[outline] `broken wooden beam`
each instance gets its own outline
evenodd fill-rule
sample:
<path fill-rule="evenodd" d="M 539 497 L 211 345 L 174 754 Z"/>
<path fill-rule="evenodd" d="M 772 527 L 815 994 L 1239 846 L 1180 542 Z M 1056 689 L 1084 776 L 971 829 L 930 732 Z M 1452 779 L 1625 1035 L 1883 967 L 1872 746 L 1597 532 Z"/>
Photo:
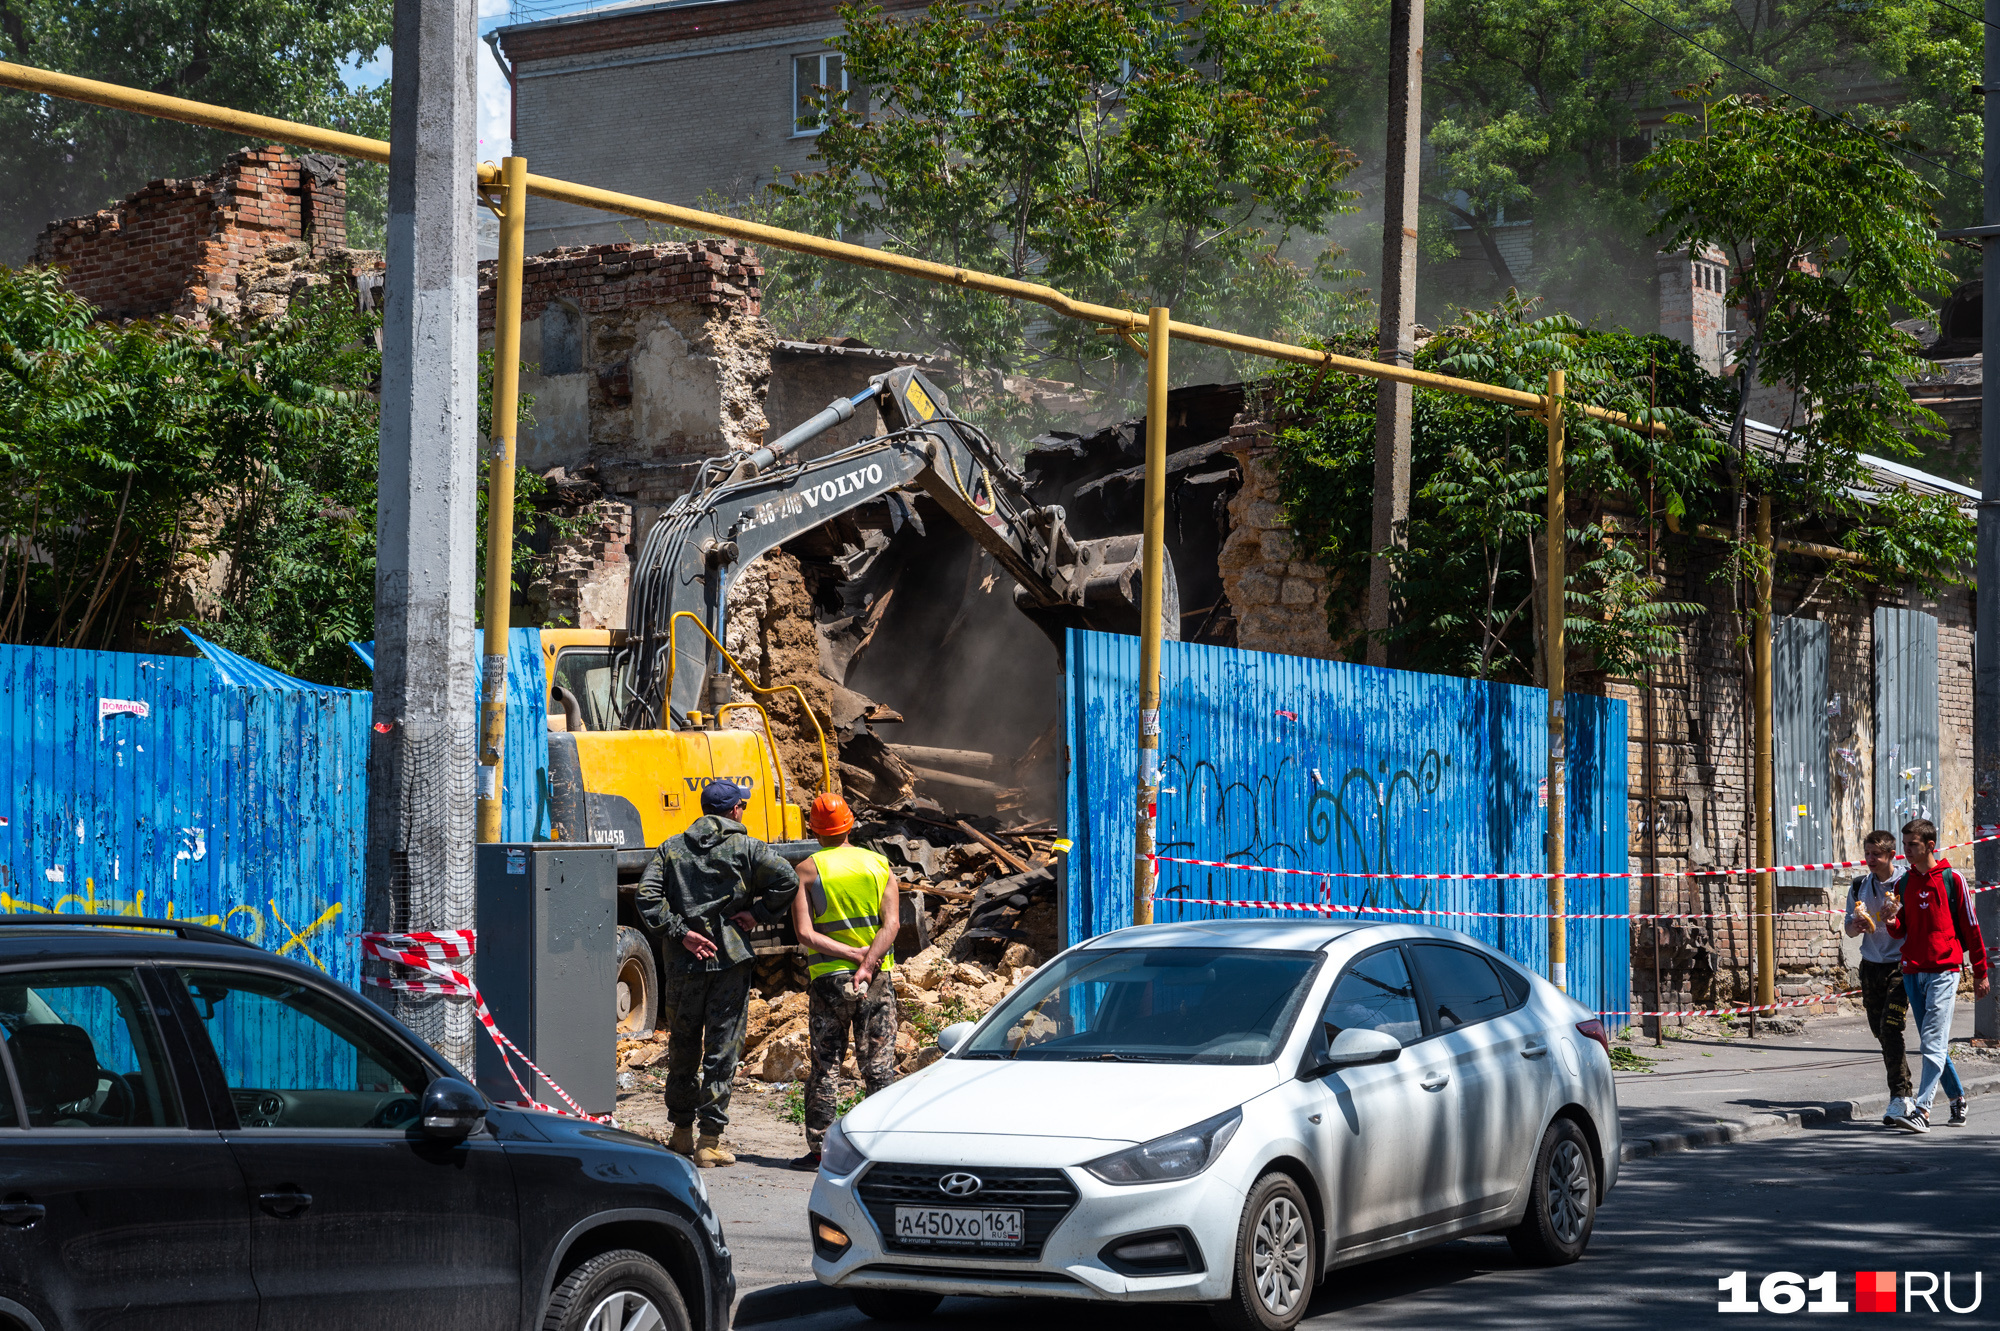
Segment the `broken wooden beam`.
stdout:
<path fill-rule="evenodd" d="M 1016 874 L 1023 874 L 1030 871 L 1029 866 L 1004 848 L 995 840 L 961 819 L 957 821 L 956 826 L 990 851 Z"/>
<path fill-rule="evenodd" d="M 983 771 L 990 770 L 1000 765 L 993 754 L 984 752 L 913 745 L 895 743 L 888 745 L 889 750 L 907 763 L 933 765 Z"/>

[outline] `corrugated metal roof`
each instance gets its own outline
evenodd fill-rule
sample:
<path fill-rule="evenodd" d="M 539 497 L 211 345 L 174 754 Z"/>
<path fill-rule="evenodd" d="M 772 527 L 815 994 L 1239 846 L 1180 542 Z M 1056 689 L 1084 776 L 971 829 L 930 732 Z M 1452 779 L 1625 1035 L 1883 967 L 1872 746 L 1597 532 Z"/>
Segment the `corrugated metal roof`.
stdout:
<path fill-rule="evenodd" d="M 347 694 L 356 691 L 338 687 L 315 684 L 292 677 L 204 639 L 183 625 L 182 632 L 214 666 L 218 678 L 225 684 L 241 688 L 301 690 Z"/>

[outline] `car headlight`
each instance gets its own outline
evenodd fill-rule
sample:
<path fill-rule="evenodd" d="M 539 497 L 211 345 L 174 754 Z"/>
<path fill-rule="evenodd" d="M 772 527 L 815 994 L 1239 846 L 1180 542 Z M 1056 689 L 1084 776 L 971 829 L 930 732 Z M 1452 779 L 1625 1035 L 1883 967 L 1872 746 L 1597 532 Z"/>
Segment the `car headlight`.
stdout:
<path fill-rule="evenodd" d="M 1176 1180 L 1198 1175 L 1219 1156 L 1241 1124 L 1242 1114 L 1239 1106 L 1187 1128 L 1086 1163 L 1083 1167 L 1106 1183 L 1125 1185 Z"/>
<path fill-rule="evenodd" d="M 822 1171 L 834 1177 L 842 1177 L 850 1174 L 867 1160 L 863 1153 L 848 1140 L 837 1121 L 829 1129 L 823 1142 L 821 1165 Z"/>

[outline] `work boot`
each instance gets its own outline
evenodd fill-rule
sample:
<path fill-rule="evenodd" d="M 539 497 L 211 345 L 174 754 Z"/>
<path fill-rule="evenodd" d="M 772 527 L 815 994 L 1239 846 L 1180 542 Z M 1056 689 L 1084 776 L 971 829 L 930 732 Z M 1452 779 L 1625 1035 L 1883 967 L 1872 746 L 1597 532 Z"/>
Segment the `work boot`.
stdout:
<path fill-rule="evenodd" d="M 697 1149 L 693 1125 L 675 1125 L 668 1143 L 669 1150 L 682 1155 L 692 1157 Z"/>
<path fill-rule="evenodd" d="M 719 1134 L 702 1133 L 699 1138 L 693 1156 L 698 1167 L 726 1167 L 736 1163 L 736 1157 L 723 1146 Z"/>

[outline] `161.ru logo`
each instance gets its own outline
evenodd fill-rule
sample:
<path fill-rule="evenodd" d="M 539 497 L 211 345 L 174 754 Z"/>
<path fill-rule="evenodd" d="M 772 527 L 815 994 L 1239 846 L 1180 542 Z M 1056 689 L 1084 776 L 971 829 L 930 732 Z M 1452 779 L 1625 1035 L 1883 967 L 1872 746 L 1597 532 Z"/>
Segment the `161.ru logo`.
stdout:
<path fill-rule="evenodd" d="M 1740 1270 L 1718 1280 L 1718 1289 L 1729 1297 L 1718 1302 L 1719 1313 L 1870 1312 L 1913 1311 L 1920 1302 L 1930 1313 L 1940 1312 L 1937 1299 L 1941 1292 L 1945 1311 L 1963 1315 L 1978 1310 L 1983 1296 L 1983 1273 L 1973 1272 L 1971 1304 L 1960 1308 L 1953 1300 L 1954 1274 L 1919 1271 L 1900 1273 L 1903 1296 L 1899 1310 L 1897 1297 L 1899 1273 L 1883 1271 L 1854 1273 L 1854 1303 L 1841 1299 L 1837 1272 L 1827 1270 L 1809 1279 L 1791 1271 L 1775 1271 L 1761 1279 L 1755 1300 L 1748 1297 L 1748 1275 Z"/>

